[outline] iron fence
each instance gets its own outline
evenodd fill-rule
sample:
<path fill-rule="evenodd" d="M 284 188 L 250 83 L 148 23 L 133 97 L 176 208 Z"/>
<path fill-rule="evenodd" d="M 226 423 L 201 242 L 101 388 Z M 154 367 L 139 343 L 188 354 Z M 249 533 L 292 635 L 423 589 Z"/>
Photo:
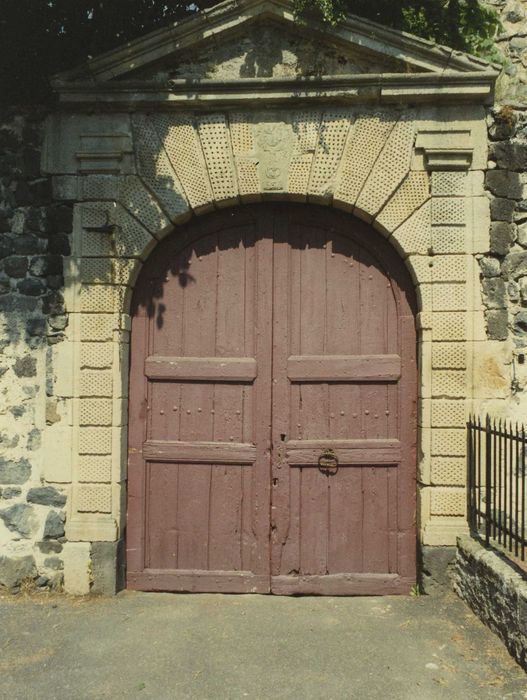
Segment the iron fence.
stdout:
<path fill-rule="evenodd" d="M 527 544 L 526 521 L 527 500 L 526 491 L 527 453 L 527 436 L 525 426 L 514 425 L 506 421 L 492 419 L 487 415 L 484 421 L 472 416 L 467 423 L 468 502 L 468 518 L 471 531 L 483 537 L 487 545 L 495 543 L 523 561 Z"/>

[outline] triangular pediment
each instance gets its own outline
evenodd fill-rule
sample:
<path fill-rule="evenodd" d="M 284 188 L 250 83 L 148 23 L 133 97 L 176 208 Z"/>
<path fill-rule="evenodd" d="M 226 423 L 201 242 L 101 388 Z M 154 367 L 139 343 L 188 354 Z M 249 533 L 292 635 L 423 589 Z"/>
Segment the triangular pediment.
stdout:
<path fill-rule="evenodd" d="M 229 0 L 182 21 L 156 31 L 91 60 L 86 64 L 56 76 L 53 82 L 58 89 L 67 83 L 88 81 L 102 84 L 117 81 L 164 81 L 168 78 L 191 81 L 208 80 L 233 80 L 243 78 L 284 78 L 399 73 L 483 72 L 493 68 L 486 62 L 417 37 L 350 15 L 336 26 L 328 26 L 314 19 L 299 24 L 294 15 L 291 0 Z"/>

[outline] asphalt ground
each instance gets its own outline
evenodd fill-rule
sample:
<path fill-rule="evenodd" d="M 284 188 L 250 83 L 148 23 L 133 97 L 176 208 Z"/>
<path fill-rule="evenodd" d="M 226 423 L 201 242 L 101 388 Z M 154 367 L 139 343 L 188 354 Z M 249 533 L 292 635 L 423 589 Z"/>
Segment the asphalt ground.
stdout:
<path fill-rule="evenodd" d="M 40 594 L 0 597 L 0 698 L 8 700 L 100 700 L 112 698 L 171 700 L 262 699 L 317 699 L 464 700 L 492 698 L 527 698 L 527 677 L 511 658 L 502 644 L 454 594 L 443 597 L 334 598 L 214 595 L 152 594 L 125 592 L 113 598 L 71 598 L 62 595 Z"/>

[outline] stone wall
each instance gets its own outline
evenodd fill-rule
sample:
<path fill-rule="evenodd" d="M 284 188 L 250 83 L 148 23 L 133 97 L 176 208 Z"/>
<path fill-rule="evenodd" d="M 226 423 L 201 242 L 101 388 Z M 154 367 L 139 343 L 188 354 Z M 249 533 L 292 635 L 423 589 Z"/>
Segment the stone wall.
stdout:
<path fill-rule="evenodd" d="M 473 610 L 503 641 L 511 654 L 527 672 L 527 582 L 526 577 L 513 569 L 499 554 L 485 549 L 482 545 L 468 537 L 459 538 L 456 558 L 452 573 L 454 588 L 458 594 Z"/>
<path fill-rule="evenodd" d="M 73 208 L 65 203 L 52 203 L 51 178 L 41 177 L 40 158 L 44 114 L 38 110 L 0 114 L 0 489 L 0 586 L 15 591 L 22 585 L 59 588 L 62 584 L 65 490 L 58 485 L 46 482 L 43 477 L 43 433 L 45 426 L 65 419 L 66 407 L 54 400 L 50 380 L 52 347 L 62 341 L 67 324 L 63 295 L 63 256 L 69 255 Z"/>

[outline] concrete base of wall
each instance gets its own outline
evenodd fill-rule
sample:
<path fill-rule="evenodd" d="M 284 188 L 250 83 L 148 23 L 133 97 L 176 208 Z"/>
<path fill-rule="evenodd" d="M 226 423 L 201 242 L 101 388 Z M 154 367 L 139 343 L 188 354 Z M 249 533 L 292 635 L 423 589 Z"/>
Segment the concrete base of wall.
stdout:
<path fill-rule="evenodd" d="M 456 547 L 452 546 L 422 546 L 420 551 L 419 582 L 422 592 L 429 595 L 439 595 L 447 592 L 452 591 L 451 570 L 456 554 Z"/>
<path fill-rule="evenodd" d="M 498 553 L 488 550 L 477 541 L 469 537 L 460 537 L 458 541 L 457 553 L 452 573 L 454 589 L 457 593 L 472 609 L 479 618 L 502 639 L 511 654 L 527 672 L 527 576 L 520 573 Z"/>

